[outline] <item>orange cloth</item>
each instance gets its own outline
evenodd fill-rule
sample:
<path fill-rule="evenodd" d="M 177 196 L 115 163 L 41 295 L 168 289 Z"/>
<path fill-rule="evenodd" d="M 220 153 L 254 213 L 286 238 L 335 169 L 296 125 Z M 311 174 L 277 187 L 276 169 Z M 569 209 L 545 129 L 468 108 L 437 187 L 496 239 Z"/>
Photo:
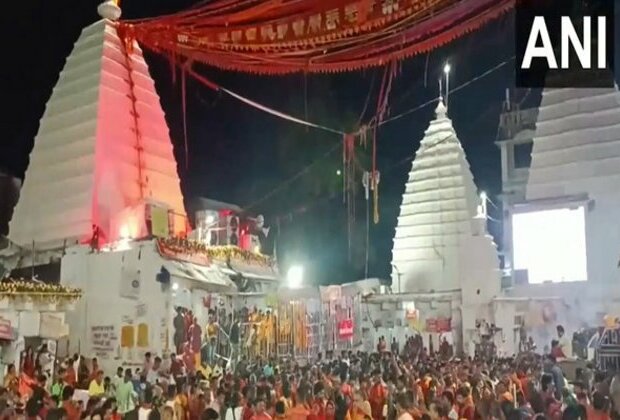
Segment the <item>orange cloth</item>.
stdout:
<path fill-rule="evenodd" d="M 310 412 L 305 406 L 301 405 L 296 405 L 296 406 L 290 409 L 287 414 L 288 420 L 307 420 L 307 419 L 310 414 Z"/>
<path fill-rule="evenodd" d="M 475 416 L 475 407 L 472 400 L 471 401 L 471 397 L 468 397 L 468 399 L 464 405 L 460 407 L 458 411 L 459 419 L 474 420 Z"/>
<path fill-rule="evenodd" d="M 270 415 L 266 412 L 265 412 L 258 414 L 254 414 L 251 418 L 251 420 L 270 420 L 272 419 Z"/>
<path fill-rule="evenodd" d="M 72 365 L 70 365 L 67 369 L 64 377 L 64 381 L 69 385 L 73 387 L 75 387 L 76 381 L 76 373 Z"/>
<path fill-rule="evenodd" d="M 356 404 L 354 404 L 350 411 L 350 420 L 364 420 L 368 417 L 371 417 L 372 415 L 370 404 L 368 401 L 363 401 L 361 407 Z"/>
<path fill-rule="evenodd" d="M 592 406 L 588 406 L 586 407 L 587 415 L 587 419 L 590 420 L 611 420 L 611 417 L 606 413 L 595 410 L 594 410 Z"/>
<path fill-rule="evenodd" d="M 372 412 L 372 416 L 374 420 L 382 420 L 383 414 L 383 408 L 386 402 L 387 397 L 387 393 L 385 387 L 381 384 L 375 384 L 370 388 L 369 400 Z"/>
<path fill-rule="evenodd" d="M 62 408 L 66 410 L 67 416 L 67 420 L 80 420 L 81 413 L 80 411 L 72 401 L 63 401 L 62 404 Z"/>

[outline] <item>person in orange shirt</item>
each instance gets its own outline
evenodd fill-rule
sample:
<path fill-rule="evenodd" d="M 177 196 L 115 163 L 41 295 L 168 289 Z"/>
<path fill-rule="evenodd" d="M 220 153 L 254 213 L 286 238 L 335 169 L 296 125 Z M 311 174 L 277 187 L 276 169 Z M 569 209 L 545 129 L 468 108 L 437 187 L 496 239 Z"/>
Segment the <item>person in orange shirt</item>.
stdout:
<path fill-rule="evenodd" d="M 372 416 L 373 420 L 382 420 L 383 416 L 383 408 L 386 403 L 387 397 L 387 392 L 382 380 L 381 375 L 379 370 L 375 370 L 373 373 L 373 385 L 370 390 L 369 395 L 369 400 L 371 408 Z"/>
<path fill-rule="evenodd" d="M 266 409 L 266 405 L 264 400 L 258 400 L 256 404 L 255 414 L 251 417 L 251 420 L 270 420 L 273 418 L 267 413 Z"/>
<path fill-rule="evenodd" d="M 335 405 L 333 401 L 329 400 L 325 406 L 325 420 L 335 420 Z"/>
<path fill-rule="evenodd" d="M 78 407 L 74 401 L 72 401 L 74 393 L 74 388 L 71 386 L 67 386 L 63 389 L 62 398 L 62 402 L 61 407 L 66 411 L 67 415 L 67 420 L 80 420 L 81 415 L 81 411 Z"/>
<path fill-rule="evenodd" d="M 287 416 L 289 420 L 307 420 L 310 412 L 306 407 L 308 400 L 308 395 L 309 393 L 305 386 L 300 386 L 296 392 L 296 405 L 288 411 Z"/>
<path fill-rule="evenodd" d="M 587 406 L 587 420 L 610 420 L 611 418 L 609 412 L 609 398 L 597 391 L 592 396 L 592 404 Z"/>
<path fill-rule="evenodd" d="M 325 392 L 323 383 L 317 382 L 314 387 L 314 392 L 315 398 L 312 402 L 311 407 L 311 414 L 309 418 L 311 420 L 325 420 L 325 406 L 327 401 L 325 398 Z"/>
<path fill-rule="evenodd" d="M 67 367 L 65 372 L 64 379 L 65 383 L 71 386 L 71 387 L 75 387 L 77 380 L 77 376 L 72 359 L 68 359 L 67 363 Z"/>
<path fill-rule="evenodd" d="M 469 386 L 463 385 L 457 391 L 456 399 L 458 406 L 458 415 L 459 419 L 474 420 L 475 416 L 475 408 L 473 400 Z"/>

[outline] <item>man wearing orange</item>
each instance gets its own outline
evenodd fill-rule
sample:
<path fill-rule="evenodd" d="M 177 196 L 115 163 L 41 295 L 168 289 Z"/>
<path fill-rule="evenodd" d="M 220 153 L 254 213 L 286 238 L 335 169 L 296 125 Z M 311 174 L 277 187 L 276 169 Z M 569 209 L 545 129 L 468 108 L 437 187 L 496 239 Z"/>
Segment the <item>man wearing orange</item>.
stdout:
<path fill-rule="evenodd" d="M 288 420 L 307 420 L 310 412 L 306 407 L 308 391 L 304 386 L 297 388 L 297 395 L 296 402 L 295 406 L 288 411 Z"/>
<path fill-rule="evenodd" d="M 369 395 L 369 400 L 371 408 L 372 416 L 373 420 L 382 420 L 383 414 L 383 408 L 386 403 L 387 397 L 387 391 L 381 377 L 380 371 L 376 369 L 373 373 L 373 385 L 370 390 Z"/>
<path fill-rule="evenodd" d="M 325 420 L 325 407 L 326 403 L 324 387 L 323 383 L 319 382 L 314 385 L 314 392 L 315 398 L 311 405 L 312 410 L 309 419 L 314 420 Z"/>
<path fill-rule="evenodd" d="M 475 408 L 470 389 L 468 386 L 464 385 L 457 390 L 456 400 L 458 405 L 458 413 L 459 419 L 474 420 L 475 416 Z"/>
<path fill-rule="evenodd" d="M 273 418 L 267 413 L 266 409 L 266 405 L 264 400 L 258 400 L 256 404 L 255 414 L 251 417 L 251 420 L 270 420 Z"/>

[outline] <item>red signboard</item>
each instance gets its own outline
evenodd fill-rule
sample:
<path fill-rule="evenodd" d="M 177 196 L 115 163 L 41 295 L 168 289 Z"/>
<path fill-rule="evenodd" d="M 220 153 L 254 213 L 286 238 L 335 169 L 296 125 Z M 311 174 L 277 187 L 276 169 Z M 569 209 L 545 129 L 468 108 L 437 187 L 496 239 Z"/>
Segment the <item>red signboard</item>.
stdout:
<path fill-rule="evenodd" d="M 7 340 L 13 340 L 13 334 L 10 320 L 4 319 L 5 318 L 0 318 L 0 339 Z"/>
<path fill-rule="evenodd" d="M 426 332 L 442 333 L 451 331 L 451 318 L 430 318 L 426 320 Z"/>
<path fill-rule="evenodd" d="M 338 330 L 339 338 L 342 339 L 349 339 L 353 338 L 354 332 L 353 324 L 353 320 L 351 319 L 347 319 L 339 322 L 338 326 Z"/>
<path fill-rule="evenodd" d="M 451 327 L 451 319 L 449 318 L 438 318 L 437 321 L 437 328 L 438 332 L 449 332 L 452 330 Z"/>

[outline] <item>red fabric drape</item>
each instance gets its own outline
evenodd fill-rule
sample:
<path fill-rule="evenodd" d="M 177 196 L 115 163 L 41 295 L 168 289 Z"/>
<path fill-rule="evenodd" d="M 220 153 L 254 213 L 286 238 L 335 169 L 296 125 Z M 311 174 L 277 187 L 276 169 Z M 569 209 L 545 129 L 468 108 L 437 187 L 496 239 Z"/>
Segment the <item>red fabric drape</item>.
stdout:
<path fill-rule="evenodd" d="M 272 0 L 216 0 L 190 10 L 167 16 L 119 23 L 120 33 L 127 39 L 137 39 L 144 47 L 166 55 L 174 62 L 187 59 L 224 69 L 261 74 L 282 74 L 298 72 L 325 73 L 347 71 L 381 65 L 428 51 L 476 29 L 512 8 L 516 0 Z"/>

